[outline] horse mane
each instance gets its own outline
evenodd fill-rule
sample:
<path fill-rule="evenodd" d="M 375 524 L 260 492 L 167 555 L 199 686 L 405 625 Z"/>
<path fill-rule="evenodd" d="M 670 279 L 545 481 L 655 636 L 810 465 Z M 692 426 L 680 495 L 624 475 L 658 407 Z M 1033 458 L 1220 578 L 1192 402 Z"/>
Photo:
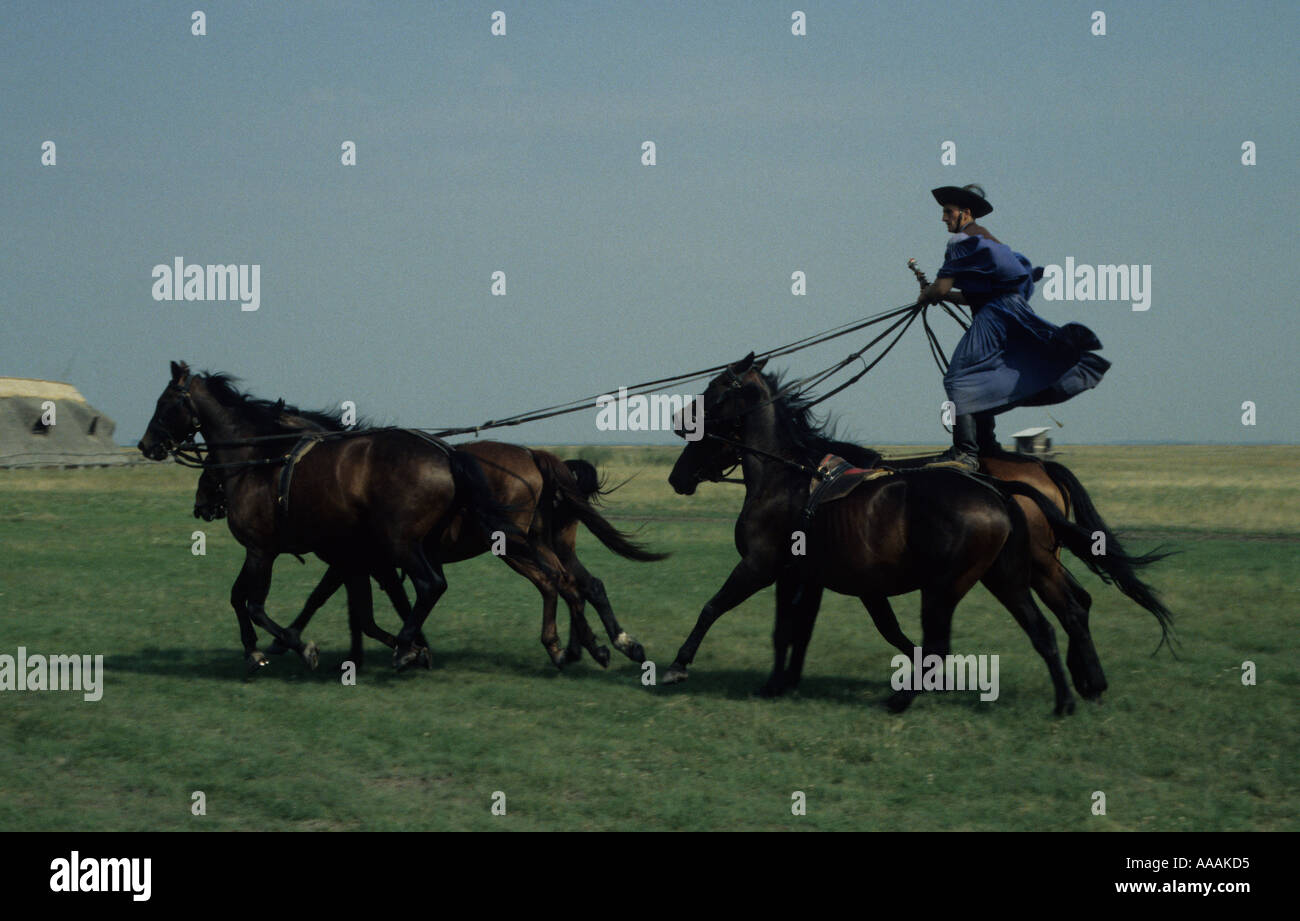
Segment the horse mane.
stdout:
<path fill-rule="evenodd" d="M 882 455 L 871 449 L 838 438 L 834 421 L 829 417 L 819 420 L 812 411 L 812 400 L 795 391 L 780 394 L 772 403 L 779 437 L 808 463 L 816 464 L 827 454 L 835 454 L 860 467 L 874 467 L 881 461 Z M 758 372 L 772 393 L 779 394 L 783 385 L 783 372 Z"/>
<path fill-rule="evenodd" d="M 281 400 L 273 401 L 255 397 L 237 388 L 234 383 L 240 379 L 229 374 L 216 372 L 201 375 L 210 393 L 224 407 L 235 409 L 257 429 L 259 434 L 276 434 L 301 430 L 320 429 L 328 431 L 343 431 L 370 427 L 370 420 L 362 416 L 351 428 L 342 422 L 342 410 L 305 410 Z M 297 417 L 308 424 L 303 424 L 288 417 Z"/>

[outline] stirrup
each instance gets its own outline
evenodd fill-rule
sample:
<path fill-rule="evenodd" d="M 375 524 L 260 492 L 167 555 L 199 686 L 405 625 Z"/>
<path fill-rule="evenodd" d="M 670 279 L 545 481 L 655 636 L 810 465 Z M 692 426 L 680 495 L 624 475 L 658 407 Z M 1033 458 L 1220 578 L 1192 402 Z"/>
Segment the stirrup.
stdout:
<path fill-rule="evenodd" d="M 976 456 L 964 453 L 959 453 L 954 449 L 950 449 L 931 462 L 924 464 L 922 468 L 949 468 L 962 470 L 968 472 L 979 472 L 979 460 Z"/>

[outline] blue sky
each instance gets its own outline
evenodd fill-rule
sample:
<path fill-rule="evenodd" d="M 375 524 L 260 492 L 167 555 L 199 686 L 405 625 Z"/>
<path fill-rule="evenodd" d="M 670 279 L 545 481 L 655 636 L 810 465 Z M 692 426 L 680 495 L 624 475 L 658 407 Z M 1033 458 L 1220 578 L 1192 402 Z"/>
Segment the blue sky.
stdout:
<path fill-rule="evenodd" d="M 1299 140 L 1296 3 L 551 3 L 6 3 L 0 10 L 0 220 L 4 220 L 1 375 L 67 379 L 117 421 L 119 442 L 140 436 L 173 359 L 239 375 L 252 392 L 317 408 L 348 400 L 376 419 L 417 426 L 463 425 L 740 357 L 913 299 L 909 256 L 934 276 L 947 238 L 929 188 L 979 181 L 996 207 L 984 224 L 1036 264 L 1151 264 L 1152 299 L 1145 313 L 1118 302 L 1031 302 L 1046 319 L 1090 325 L 1114 365 L 1099 388 L 1053 409 L 1059 441 L 1296 442 L 1296 307 L 1291 301 Z M 827 403 L 846 433 L 866 443 L 938 443 L 942 385 L 918 329 L 865 379 Z M 190 263 L 259 263 L 262 307 L 250 313 L 229 302 L 154 302 L 151 269 L 182 255 Z M 504 438 L 532 443 L 673 441 L 663 433 L 599 433 L 592 412 L 508 430 Z M 795 374 L 819 369 L 867 341 L 847 338 L 781 361 Z M 1048 421 L 1044 410 L 1020 409 L 1000 418 L 999 434 Z M 791 10 L 807 13 L 808 35 L 790 35 Z M 207 36 L 190 35 L 192 9 L 207 13 Z M 807 272 L 808 295 L 790 294 L 792 271 Z M 342 141 L 357 143 L 357 166 L 340 165 Z M 39 165 L 45 140 L 57 143 L 57 166 Z M 642 141 L 656 142 L 658 165 L 641 165 Z M 1090 34 L 1092 10 L 1106 12 L 1106 36 Z M 491 274 L 506 272 L 507 296 L 490 295 Z M 504 10 L 508 34 L 492 37 L 490 15 Z M 957 165 L 940 164 L 940 144 L 957 143 Z M 1257 425 L 1241 425 L 1244 400 L 1257 404 Z M 1244 141 L 1257 145 L 1257 166 L 1241 165 Z"/>

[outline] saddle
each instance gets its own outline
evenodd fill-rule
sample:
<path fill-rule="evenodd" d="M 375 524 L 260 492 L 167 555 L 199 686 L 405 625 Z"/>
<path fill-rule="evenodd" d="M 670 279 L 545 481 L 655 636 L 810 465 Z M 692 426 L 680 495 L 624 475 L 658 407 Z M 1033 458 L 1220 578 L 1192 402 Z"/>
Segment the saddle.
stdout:
<path fill-rule="evenodd" d="M 818 465 L 817 473 L 810 482 L 809 497 L 803 512 L 804 521 L 810 521 L 822 504 L 844 498 L 864 482 L 896 474 L 895 469 L 882 467 L 868 468 L 857 468 L 839 455 L 827 454 Z"/>

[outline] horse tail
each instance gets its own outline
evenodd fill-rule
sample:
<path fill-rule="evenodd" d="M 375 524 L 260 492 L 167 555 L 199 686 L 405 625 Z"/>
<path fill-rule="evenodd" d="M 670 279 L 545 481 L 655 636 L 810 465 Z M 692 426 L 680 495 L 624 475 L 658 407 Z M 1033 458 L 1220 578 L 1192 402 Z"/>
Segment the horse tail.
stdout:
<path fill-rule="evenodd" d="M 568 459 L 563 462 L 574 478 L 577 488 L 589 503 L 595 503 L 608 492 L 603 488 L 604 482 L 594 465 L 588 461 L 580 459 Z"/>
<path fill-rule="evenodd" d="M 666 559 L 669 554 L 650 551 L 616 528 L 595 509 L 590 500 L 601 493 L 600 479 L 594 466 L 587 461 L 563 461 L 546 451 L 532 451 L 534 459 L 550 491 L 554 496 L 557 515 L 563 519 L 579 521 L 610 550 L 630 560 L 650 562 Z"/>
<path fill-rule="evenodd" d="M 1162 630 L 1162 637 L 1156 651 L 1168 641 L 1173 653 L 1172 632 L 1173 614 L 1162 602 L 1153 588 L 1138 578 L 1136 571 L 1169 556 L 1171 552 L 1154 552 L 1134 556 L 1123 549 L 1104 526 L 1088 530 L 1084 520 L 1100 522 L 1093 509 L 1091 513 L 1075 511 L 1081 522 L 1075 523 L 1065 518 L 1051 502 L 1037 490 L 1017 481 L 995 481 L 995 485 L 1005 496 L 1020 495 L 1033 500 L 1049 523 L 1057 539 L 1106 583 L 1113 585 L 1156 618 Z M 1099 554 L 1092 552 L 1097 531 L 1105 536 L 1105 550 Z"/>
<path fill-rule="evenodd" d="M 1061 463 L 1045 459 L 1042 464 L 1047 475 L 1064 495 L 1077 523 L 1091 533 L 1101 532 L 1105 537 L 1107 546 L 1123 551 L 1123 546 L 1100 515 L 1087 491 L 1071 471 Z"/>

